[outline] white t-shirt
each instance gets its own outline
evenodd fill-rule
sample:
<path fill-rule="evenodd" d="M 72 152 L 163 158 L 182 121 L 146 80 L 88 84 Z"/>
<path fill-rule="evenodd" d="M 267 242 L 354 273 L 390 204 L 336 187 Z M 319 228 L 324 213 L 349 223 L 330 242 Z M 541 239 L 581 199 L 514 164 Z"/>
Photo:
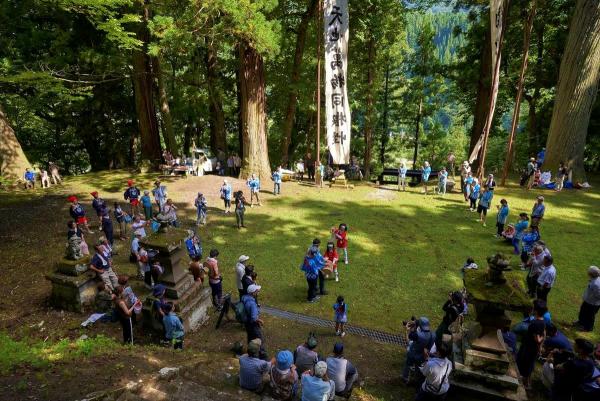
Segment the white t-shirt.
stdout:
<path fill-rule="evenodd" d="M 425 377 L 425 380 L 422 385 L 423 390 L 429 393 L 437 395 L 445 394 L 449 388 L 449 375 L 452 370 L 452 363 L 446 358 L 443 359 L 435 357 L 431 357 L 421 369 L 421 371 Z"/>
<path fill-rule="evenodd" d="M 551 288 L 553 285 L 556 278 L 556 269 L 553 265 L 549 265 L 551 266 L 546 267 L 539 276 L 537 281 L 540 286 L 544 286 L 544 284 L 548 284 L 546 285 Z"/>

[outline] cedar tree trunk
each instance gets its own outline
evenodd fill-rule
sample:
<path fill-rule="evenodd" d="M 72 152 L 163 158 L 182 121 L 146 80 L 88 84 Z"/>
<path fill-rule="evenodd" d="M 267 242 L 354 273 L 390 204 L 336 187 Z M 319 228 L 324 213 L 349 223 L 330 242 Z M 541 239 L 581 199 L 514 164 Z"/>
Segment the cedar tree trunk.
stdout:
<path fill-rule="evenodd" d="M 177 145 L 175 137 L 167 94 L 159 58 L 155 57 L 153 60 L 153 69 L 157 79 L 161 116 L 163 124 L 163 138 L 167 149 L 173 154 L 177 154 Z M 189 150 L 184 149 L 184 155 Z"/>
<path fill-rule="evenodd" d="M 206 38 L 207 49 L 206 56 L 207 84 L 209 100 L 210 126 L 210 146 L 215 155 L 220 148 L 223 152 L 227 152 L 225 124 L 225 118 L 223 109 L 223 105 L 220 92 L 218 88 L 218 76 L 217 53 L 214 47 Z"/>
<path fill-rule="evenodd" d="M 23 151 L 19 142 L 2 109 L 0 107 L 0 174 L 3 177 L 13 179 L 17 179 L 23 176 L 26 168 L 30 168 L 32 167 Z"/>

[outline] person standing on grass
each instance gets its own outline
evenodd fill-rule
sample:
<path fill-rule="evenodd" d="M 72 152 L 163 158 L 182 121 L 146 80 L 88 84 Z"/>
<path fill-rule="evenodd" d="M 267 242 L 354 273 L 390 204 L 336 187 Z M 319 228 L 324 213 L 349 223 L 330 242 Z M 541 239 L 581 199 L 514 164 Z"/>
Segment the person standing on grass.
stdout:
<path fill-rule="evenodd" d="M 426 196 L 428 192 L 427 189 L 427 183 L 429 179 L 431 172 L 431 168 L 428 161 L 425 161 L 422 167 L 421 172 L 421 179 L 423 187 L 423 192 Z"/>
<path fill-rule="evenodd" d="M 242 281 L 246 273 L 246 269 L 247 261 L 251 258 L 246 255 L 241 255 L 238 259 L 235 269 L 236 275 L 236 284 L 238 291 L 240 302 L 243 295 L 245 295 L 246 291 L 244 291 L 244 287 Z"/>
<path fill-rule="evenodd" d="M 406 359 L 402 375 L 403 380 L 407 385 L 409 382 L 411 369 L 421 366 L 425 360 L 425 355 L 432 347 L 434 343 L 434 335 L 431 333 L 429 319 L 425 317 L 421 317 L 417 320 L 407 322 L 406 327 L 408 334 L 409 347 L 406 355 Z"/>
<path fill-rule="evenodd" d="M 113 246 L 114 242 L 114 231 L 112 221 L 110 217 L 110 210 L 104 202 L 98 211 L 101 222 L 101 230 L 103 231 L 106 238 L 111 247 Z"/>
<path fill-rule="evenodd" d="M 500 205 L 497 205 L 498 212 L 497 217 L 497 224 L 496 222 L 497 231 L 496 238 L 502 238 L 502 234 L 508 219 L 509 211 L 509 207 L 506 199 L 500 199 Z"/>
<path fill-rule="evenodd" d="M 170 302 L 166 304 L 164 309 L 165 315 L 163 318 L 163 324 L 165 328 L 165 336 L 166 340 L 172 344 L 174 349 L 183 349 L 184 339 L 184 327 L 181 320 L 175 313 L 173 304 Z"/>
<path fill-rule="evenodd" d="M 479 197 L 480 190 L 480 186 L 477 179 L 473 177 L 473 179 L 469 186 L 469 191 L 470 211 L 475 213 L 477 205 L 477 201 Z"/>
<path fill-rule="evenodd" d="M 568 178 L 568 170 L 564 164 L 563 162 L 560 162 L 556 177 L 556 184 L 555 191 L 559 192 L 562 191 L 564 185 L 564 181 Z"/>
<path fill-rule="evenodd" d="M 529 222 L 529 218 L 527 213 L 519 213 L 519 219 L 515 225 L 515 232 L 512 239 L 512 243 L 514 250 L 514 254 L 520 254 L 520 243 L 523 236 L 528 227 Z"/>
<path fill-rule="evenodd" d="M 345 335 L 344 327 L 348 319 L 347 315 L 348 309 L 348 305 L 344 302 L 344 297 L 340 295 L 337 298 L 337 302 L 333 305 L 336 336 L 344 337 Z"/>
<path fill-rule="evenodd" d="M 596 266 L 590 266 L 588 270 L 588 275 L 589 281 L 583 295 L 583 301 L 580 308 L 578 320 L 573 324 L 581 330 L 590 332 L 594 329 L 595 317 L 600 309 L 600 269 Z"/>
<path fill-rule="evenodd" d="M 207 215 L 207 201 L 203 194 L 199 192 L 198 193 L 197 197 L 194 202 L 194 206 L 196 207 L 197 213 L 196 225 L 198 226 L 207 224 L 206 223 Z"/>
<path fill-rule="evenodd" d="M 318 271 L 319 291 L 320 295 L 326 295 L 327 293 L 325 289 L 325 276 L 321 269 L 326 266 L 326 262 L 321 254 L 319 249 L 321 241 L 317 238 L 315 238 L 312 243 L 311 247 L 314 251 L 315 259 L 318 265 Z"/>
<path fill-rule="evenodd" d="M 96 212 L 100 225 L 102 224 L 101 210 L 106 204 L 106 203 L 103 199 L 99 197 L 99 193 L 96 191 L 94 191 L 89 194 L 93 197 L 92 203 L 92 207 Z"/>
<path fill-rule="evenodd" d="M 231 213 L 231 205 L 232 189 L 227 180 L 224 180 L 222 185 L 220 189 L 220 196 L 221 198 L 224 202 L 224 214 Z"/>
<path fill-rule="evenodd" d="M 399 192 L 402 188 L 402 191 L 406 191 L 406 179 L 407 169 L 404 162 L 401 162 L 399 167 L 398 170 L 398 190 Z"/>
<path fill-rule="evenodd" d="M 537 298 L 536 294 L 537 288 L 537 282 L 540 275 L 544 269 L 544 259 L 546 255 L 542 246 L 538 245 L 534 246 L 530 257 L 527 263 L 527 266 L 529 269 L 526 279 L 528 289 L 528 293 L 531 298 Z"/>
<path fill-rule="evenodd" d="M 339 276 L 337 263 L 339 259 L 338 254 L 332 241 L 328 241 L 326 251 L 323 256 L 328 265 L 330 265 L 335 275 L 335 281 L 339 283 Z"/>
<path fill-rule="evenodd" d="M 177 208 L 173 201 L 169 198 L 163 207 L 162 214 L 170 224 L 174 227 L 179 227 L 178 219 L 176 214 Z"/>
<path fill-rule="evenodd" d="M 318 250 L 312 247 L 311 246 L 308 250 L 303 262 L 301 269 L 305 274 L 308 286 L 308 290 L 307 301 L 311 303 L 316 302 L 320 298 L 317 294 L 317 287 L 319 276 L 320 269 L 323 267 L 317 258 L 317 254 Z"/>
<path fill-rule="evenodd" d="M 537 197 L 536 202 L 533 207 L 532 209 L 531 218 L 531 226 L 534 227 L 539 227 L 540 223 L 544 216 L 545 212 L 545 210 L 544 197 L 540 195 L 540 196 Z"/>
<path fill-rule="evenodd" d="M 124 199 L 130 202 L 130 215 L 137 215 L 139 212 L 139 203 L 140 191 L 134 184 L 134 180 L 127 180 L 127 188 L 124 193 Z"/>
<path fill-rule="evenodd" d="M 147 189 L 146 191 L 145 189 L 144 194 L 141 198 L 141 203 L 144 211 L 144 215 L 146 220 L 151 220 L 153 217 L 153 210 L 152 201 L 149 195 L 150 193 Z"/>
<path fill-rule="evenodd" d="M 425 379 L 418 391 L 415 398 L 416 401 L 422 401 L 445 400 L 450 387 L 449 376 L 452 370 L 452 363 L 448 358 L 451 351 L 446 343 L 436 343 L 436 353 L 430 355 L 426 352 L 425 356 L 426 362 L 420 369 Z"/>
<path fill-rule="evenodd" d="M 28 168 L 26 168 L 25 172 L 23 177 L 25 182 L 25 189 L 30 189 L 28 188 L 34 189 L 35 187 L 35 173 Z"/>
<path fill-rule="evenodd" d="M 496 185 L 496 183 L 494 179 L 494 175 L 493 174 L 489 174 L 483 186 L 485 189 L 493 191 L 495 189 Z"/>
<path fill-rule="evenodd" d="M 253 173 L 250 178 L 248 178 L 247 182 L 247 186 L 248 186 L 250 190 L 251 198 L 250 207 L 253 207 L 254 202 L 254 198 L 256 198 L 257 205 L 261 207 L 261 203 L 259 198 L 260 186 L 260 182 L 259 178 L 257 178 L 256 174 Z"/>
<path fill-rule="evenodd" d="M 158 213 L 160 213 L 167 199 L 167 191 L 166 186 L 162 186 L 160 180 L 156 180 L 154 184 L 154 189 L 152 189 L 152 193 L 154 197 L 156 203 L 158 207 Z"/>
<path fill-rule="evenodd" d="M 83 226 L 88 234 L 93 234 L 88 225 L 88 220 L 86 217 L 86 213 L 83 207 L 78 201 L 77 197 L 73 196 L 69 196 L 67 200 L 71 203 L 70 210 L 70 214 L 73 219 L 76 223 L 78 227 Z"/>
<path fill-rule="evenodd" d="M 212 298 L 213 304 L 217 310 L 221 310 L 222 306 L 222 277 L 219 270 L 217 258 L 220 252 L 216 249 L 210 249 L 209 255 L 204 264 L 209 269 L 208 273 L 209 277 L 209 284 L 211 288 Z"/>
<path fill-rule="evenodd" d="M 532 187 L 534 183 L 534 176 L 535 172 L 537 169 L 535 158 L 531 157 L 529 161 L 526 168 L 526 173 L 528 178 L 527 181 L 527 188 L 529 191 Z"/>
<path fill-rule="evenodd" d="M 464 186 L 463 193 L 465 200 L 465 201 L 469 201 L 471 192 L 472 184 L 474 182 L 475 178 L 473 177 L 471 172 L 469 172 L 463 182 Z"/>
<path fill-rule="evenodd" d="M 116 201 L 114 204 L 114 209 L 113 213 L 116 220 L 119 225 L 119 234 L 120 238 L 119 239 L 123 241 L 126 240 L 127 228 L 127 218 L 132 219 L 127 213 L 123 211 L 120 205 Z"/>
<path fill-rule="evenodd" d="M 460 170 L 461 180 L 461 191 L 464 195 L 465 197 L 465 201 L 468 201 L 468 186 L 470 183 L 467 179 L 472 176 L 471 168 L 468 161 L 464 161 L 462 165 Z"/>
<path fill-rule="evenodd" d="M 122 286 L 116 286 L 114 290 L 115 295 L 114 302 L 115 300 L 116 313 L 123 330 L 123 339 L 124 343 L 133 345 L 133 332 L 132 315 L 135 308 L 141 306 L 141 301 L 137 300 L 130 308 L 127 304 L 127 299 Z"/>
<path fill-rule="evenodd" d="M 48 169 L 49 171 L 54 185 L 57 185 L 57 181 L 59 182 L 58 183 L 62 184 L 62 180 L 59 173 L 59 169 L 57 165 L 53 162 L 49 162 L 49 166 Z"/>
<path fill-rule="evenodd" d="M 556 269 L 553 263 L 553 257 L 547 254 L 544 258 L 544 268 L 540 274 L 537 281 L 537 286 L 536 290 L 537 298 L 542 300 L 547 301 L 547 297 L 553 286 L 556 279 Z"/>
<path fill-rule="evenodd" d="M 347 264 L 349 263 L 348 256 L 348 241 L 347 237 L 348 227 L 346 223 L 341 223 L 336 231 L 335 228 L 333 232 L 337 242 L 337 248 L 343 251 L 344 257 L 344 263 Z"/>
<path fill-rule="evenodd" d="M 438 183 L 437 192 L 442 196 L 446 194 L 446 188 L 448 176 L 448 172 L 446 171 L 445 167 L 442 167 L 442 168 L 438 174 Z"/>
<path fill-rule="evenodd" d="M 257 299 L 261 286 L 252 283 L 247 290 L 247 294 L 242 296 L 241 301 L 243 303 L 247 317 L 244 323 L 246 331 L 248 343 L 257 338 L 264 344 L 263 334 L 261 329 L 264 324 L 260 317 L 260 307 L 257 303 Z"/>
<path fill-rule="evenodd" d="M 527 390 L 531 388 L 530 378 L 535 366 L 536 361 L 540 352 L 542 344 L 545 338 L 545 330 L 544 315 L 547 311 L 546 302 L 534 302 L 534 319 L 529 323 L 526 334 L 524 335 L 519 349 L 517 355 L 516 361 L 519 373 Z"/>
<path fill-rule="evenodd" d="M 524 233 L 521 241 L 522 243 L 521 257 L 522 265 L 521 263 L 522 270 L 525 270 L 525 266 L 529 259 L 531 253 L 535 244 L 540 238 L 539 232 L 537 227 L 531 226 L 528 231 Z"/>
<path fill-rule="evenodd" d="M 273 194 L 276 195 L 280 195 L 281 191 L 282 175 L 282 170 L 281 166 L 278 166 L 276 170 L 273 172 L 272 177 L 274 184 L 274 189 Z"/>
<path fill-rule="evenodd" d="M 47 171 L 45 170 L 41 170 L 41 176 L 40 176 L 42 188 L 49 188 L 50 186 L 50 179 Z"/>
<path fill-rule="evenodd" d="M 248 204 L 244 196 L 242 191 L 238 191 L 235 195 L 235 211 L 237 226 L 238 229 L 245 228 L 244 222 L 244 218 L 246 206 Z"/>
<path fill-rule="evenodd" d="M 480 216 L 479 222 L 482 223 L 483 227 L 486 227 L 486 222 L 487 212 L 491 205 L 494 193 L 493 190 L 488 189 L 484 188 L 480 196 L 479 203 L 477 210 Z"/>
<path fill-rule="evenodd" d="M 134 219 L 132 223 L 132 229 L 136 235 L 139 234 L 141 238 L 145 238 L 147 235 L 145 230 L 145 226 L 148 225 L 146 221 L 141 219 L 141 215 L 138 214 L 134 216 Z"/>

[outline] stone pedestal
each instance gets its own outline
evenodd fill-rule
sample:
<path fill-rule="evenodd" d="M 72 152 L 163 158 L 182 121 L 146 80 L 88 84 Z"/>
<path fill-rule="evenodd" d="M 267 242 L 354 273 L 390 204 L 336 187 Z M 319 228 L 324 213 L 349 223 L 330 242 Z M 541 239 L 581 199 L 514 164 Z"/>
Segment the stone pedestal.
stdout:
<path fill-rule="evenodd" d="M 63 259 L 56 264 L 56 272 L 45 276 L 52 284 L 52 292 L 50 298 L 50 304 L 55 307 L 71 311 L 82 312 L 84 306 L 93 305 L 97 291 L 97 286 L 96 273 L 87 269 L 90 262 L 90 257 L 86 256 L 76 261 L 67 259 Z"/>
<path fill-rule="evenodd" d="M 182 320 L 186 331 L 194 330 L 208 319 L 208 312 L 212 304 L 210 288 L 202 287 L 201 282 L 195 282 L 188 270 L 188 257 L 184 242 L 188 234 L 187 230 L 169 227 L 165 230 L 154 233 L 140 241 L 145 248 L 157 251 L 157 258 L 164 269 L 159 281 L 166 286 L 165 297 L 175 305 L 175 311 Z M 153 308 L 154 297 L 150 296 L 144 301 L 143 310 L 144 326 L 157 331 L 163 331 L 162 323 L 156 318 L 156 314 Z"/>
<path fill-rule="evenodd" d="M 506 310 L 523 312 L 530 309 L 531 302 L 522 286 L 523 278 L 520 272 L 510 271 L 504 273 L 505 283 L 490 285 L 488 272 L 484 270 L 469 270 L 465 272 L 464 283 L 469 295 L 469 300 L 475 307 L 477 321 L 466 332 L 460 342 L 453 344 L 453 352 L 455 367 L 451 379 L 454 385 L 498 398 L 519 401 L 526 400 L 527 396 L 522 384 L 520 383 L 515 361 L 505 346 L 500 329 L 511 325 L 511 319 Z"/>

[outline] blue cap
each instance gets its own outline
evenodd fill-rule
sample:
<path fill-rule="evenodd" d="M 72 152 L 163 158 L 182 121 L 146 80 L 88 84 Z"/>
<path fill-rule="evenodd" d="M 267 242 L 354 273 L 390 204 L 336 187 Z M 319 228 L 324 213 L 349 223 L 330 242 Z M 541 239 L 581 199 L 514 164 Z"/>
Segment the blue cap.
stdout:
<path fill-rule="evenodd" d="M 344 349 L 344 347 L 343 343 L 339 342 L 337 342 L 334 346 L 333 350 L 334 354 L 342 354 Z"/>
<path fill-rule="evenodd" d="M 166 289 L 165 285 L 161 284 L 156 284 L 153 288 L 153 292 L 152 290 L 153 296 L 157 297 L 161 295 Z"/>
<path fill-rule="evenodd" d="M 288 350 L 282 350 L 277 354 L 276 359 L 276 365 L 277 369 L 282 370 L 286 370 L 290 368 L 293 363 L 293 354 Z"/>
<path fill-rule="evenodd" d="M 430 323 L 428 318 L 424 317 L 420 317 L 419 320 L 419 328 L 420 326 L 421 330 L 428 331 L 430 330 Z"/>

